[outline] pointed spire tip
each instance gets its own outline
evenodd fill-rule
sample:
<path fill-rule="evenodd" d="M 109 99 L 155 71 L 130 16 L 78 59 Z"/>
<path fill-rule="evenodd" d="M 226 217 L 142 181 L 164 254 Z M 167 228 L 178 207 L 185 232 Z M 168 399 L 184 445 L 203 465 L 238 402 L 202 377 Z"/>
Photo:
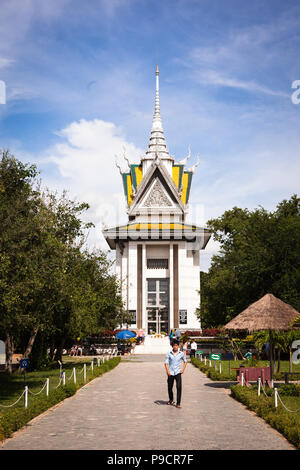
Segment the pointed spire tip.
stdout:
<path fill-rule="evenodd" d="M 156 75 L 159 75 L 159 67 L 157 63 L 156 68 Z"/>

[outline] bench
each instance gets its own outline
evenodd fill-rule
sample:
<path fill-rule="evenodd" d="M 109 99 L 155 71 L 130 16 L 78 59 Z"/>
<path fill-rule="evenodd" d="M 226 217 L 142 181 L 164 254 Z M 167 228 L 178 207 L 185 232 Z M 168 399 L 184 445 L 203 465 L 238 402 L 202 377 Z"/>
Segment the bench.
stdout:
<path fill-rule="evenodd" d="M 240 368 L 239 369 L 235 369 L 237 374 L 237 380 L 240 385 L 242 385 L 242 380 L 246 386 L 249 387 L 251 386 L 250 381 L 254 381 L 257 382 L 259 378 L 260 378 L 263 385 L 267 382 L 270 387 L 271 385 L 270 370 L 270 366 L 266 367 L 248 367 L 240 366 Z M 243 380 L 242 377 L 242 373 L 243 375 Z"/>
<path fill-rule="evenodd" d="M 300 372 L 286 372 L 284 373 L 285 379 L 285 384 L 286 384 L 290 383 L 288 381 L 288 376 L 291 375 L 300 375 Z"/>

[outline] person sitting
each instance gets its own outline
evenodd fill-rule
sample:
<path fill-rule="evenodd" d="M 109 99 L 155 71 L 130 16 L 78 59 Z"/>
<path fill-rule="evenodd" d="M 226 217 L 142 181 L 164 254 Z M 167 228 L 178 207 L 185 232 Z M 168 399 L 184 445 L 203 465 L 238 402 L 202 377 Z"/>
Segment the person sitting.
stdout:
<path fill-rule="evenodd" d="M 143 343 L 145 338 L 144 335 L 144 331 L 141 327 L 138 331 L 138 335 L 137 340 L 138 340 L 138 344 Z"/>

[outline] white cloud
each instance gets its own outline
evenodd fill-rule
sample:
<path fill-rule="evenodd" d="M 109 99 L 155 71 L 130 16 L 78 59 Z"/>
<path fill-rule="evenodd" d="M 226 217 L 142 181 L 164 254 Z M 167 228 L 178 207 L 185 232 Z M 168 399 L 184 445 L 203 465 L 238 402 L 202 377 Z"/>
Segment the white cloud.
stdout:
<path fill-rule="evenodd" d="M 289 98 L 290 94 L 281 91 L 275 90 L 259 84 L 254 81 L 245 81 L 234 78 L 228 77 L 217 72 L 213 70 L 209 70 L 202 72 L 198 72 L 197 75 L 201 83 L 209 84 L 219 86 L 242 89 L 250 92 L 257 93 L 262 93 L 267 94 L 273 96 L 280 96 Z"/>
<path fill-rule="evenodd" d="M 254 93 L 263 93 L 268 95 L 288 97 L 289 94 L 277 88 L 283 87 L 280 80 L 293 65 L 290 61 L 294 59 L 293 41 L 290 36 L 299 34 L 297 21 L 291 13 L 272 18 L 268 24 L 253 24 L 241 29 L 235 28 L 226 30 L 224 35 L 208 45 L 197 46 L 189 51 L 188 58 L 184 60 L 185 65 L 193 70 L 195 79 L 203 84 L 241 89 Z M 282 71 L 278 75 L 278 70 Z"/>
<path fill-rule="evenodd" d="M 0 57 L 0 69 L 7 67 L 13 64 L 14 62 L 14 60 L 10 58 L 2 57 Z"/>
<path fill-rule="evenodd" d="M 96 225 L 96 229 L 91 231 L 89 243 L 104 248 L 108 248 L 105 243 L 101 234 L 102 224 L 112 226 L 127 222 L 126 208 L 121 175 L 115 165 L 115 155 L 119 156 L 118 160 L 123 170 L 126 170 L 127 163 L 123 158 L 124 147 L 131 162 L 139 161 L 143 151 L 137 148 L 134 144 L 127 142 L 120 128 L 114 124 L 97 119 L 89 121 L 83 119 L 77 122 L 73 122 L 65 128 L 56 133 L 63 141 L 56 144 L 46 152 L 46 156 L 39 161 L 40 166 L 52 164 L 59 175 L 57 179 L 46 177 L 44 182 L 52 189 L 67 190 L 70 198 L 89 203 L 90 209 L 85 217 Z M 46 173 L 49 174 L 49 166 Z"/>

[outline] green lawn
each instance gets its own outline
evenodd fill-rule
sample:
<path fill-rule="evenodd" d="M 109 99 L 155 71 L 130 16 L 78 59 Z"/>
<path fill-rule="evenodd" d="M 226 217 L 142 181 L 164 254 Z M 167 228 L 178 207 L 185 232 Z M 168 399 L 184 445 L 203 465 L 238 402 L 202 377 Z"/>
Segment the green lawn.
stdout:
<path fill-rule="evenodd" d="M 16 371 L 11 375 L 4 372 L 0 372 L 0 412 L 4 412 L 7 408 L 1 407 L 1 405 L 10 405 L 16 401 L 24 391 L 24 374 Z M 41 390 L 45 383 L 47 378 L 49 378 L 49 394 L 58 387 L 59 382 L 60 370 L 58 365 L 54 364 L 54 368 L 49 368 L 45 370 L 32 372 L 26 372 L 26 384 L 31 392 L 37 393 Z M 79 386 L 84 384 L 82 369 L 83 369 L 83 364 L 86 363 L 87 375 L 87 381 L 91 380 L 93 376 L 92 372 L 90 368 L 92 359 L 81 358 L 79 357 L 75 359 L 67 356 L 63 358 L 63 370 L 66 374 L 66 384 L 74 383 L 73 377 L 70 379 L 74 366 L 76 370 L 76 382 Z M 23 397 L 14 407 L 24 407 L 24 400 Z M 35 396 L 29 392 L 28 401 L 35 400 Z M 38 395 L 39 396 L 46 396 L 46 388 Z M 95 374 L 97 370 L 97 363 L 94 366 Z"/>
<path fill-rule="evenodd" d="M 256 383 L 249 387 L 238 385 L 231 385 L 231 392 L 233 397 L 244 404 L 285 436 L 288 440 L 298 448 L 300 448 L 300 384 L 292 384 L 292 378 L 289 379 L 290 384 L 277 384 L 278 393 L 280 398 L 278 398 L 278 406 L 275 407 L 274 389 L 267 387 L 258 395 L 258 388 Z M 212 366 L 209 368 L 209 361 L 204 362 L 193 358 L 191 361 L 194 366 L 198 368 L 208 376 L 211 380 L 218 381 L 225 381 L 236 382 L 236 372 L 231 369 L 236 368 L 244 361 L 230 361 L 230 370 L 229 367 L 229 361 L 221 361 L 221 374 L 219 371 L 219 360 L 216 364 L 216 371 L 212 360 Z M 275 381 L 284 380 L 284 373 L 289 371 L 289 361 L 281 361 L 281 374 L 274 374 Z M 293 364 L 293 372 L 300 372 L 300 364 L 296 365 Z M 259 366 L 269 366 L 269 361 L 259 361 Z M 296 381 L 300 380 L 300 376 L 294 376 Z"/>
<path fill-rule="evenodd" d="M 231 370 L 235 368 L 239 368 L 240 364 L 244 364 L 246 366 L 245 362 L 241 360 L 233 361 L 235 360 L 227 361 L 229 360 L 217 361 L 215 365 L 213 360 L 211 363 L 211 367 L 209 367 L 209 360 L 206 360 L 206 366 L 204 360 L 201 362 L 199 358 L 191 360 L 193 364 L 199 368 L 209 376 L 215 380 L 221 380 L 236 381 L 236 371 Z M 289 361 L 281 361 L 280 366 L 280 373 L 276 373 L 277 367 L 277 363 L 275 364 L 274 369 L 274 380 L 284 380 L 284 372 L 289 372 Z M 269 361 L 265 361 L 259 360 L 259 366 L 265 367 L 270 365 Z M 293 364 L 293 372 L 297 372 L 300 373 L 300 364 Z M 300 376 L 294 376 L 294 380 L 300 380 Z M 219 371 L 220 361 L 221 363 L 221 375 Z M 293 381 L 293 377 L 289 377 L 289 381 Z"/>
<path fill-rule="evenodd" d="M 285 436 L 285 438 L 298 448 L 300 448 L 300 385 L 290 385 L 280 384 L 277 389 L 280 399 L 278 397 L 278 406 L 275 407 L 274 389 L 266 389 L 267 397 L 263 392 L 258 397 L 258 390 L 256 385 L 250 388 L 237 385 L 231 386 L 231 392 L 233 397 L 244 404 L 249 409 L 254 412 Z"/>

